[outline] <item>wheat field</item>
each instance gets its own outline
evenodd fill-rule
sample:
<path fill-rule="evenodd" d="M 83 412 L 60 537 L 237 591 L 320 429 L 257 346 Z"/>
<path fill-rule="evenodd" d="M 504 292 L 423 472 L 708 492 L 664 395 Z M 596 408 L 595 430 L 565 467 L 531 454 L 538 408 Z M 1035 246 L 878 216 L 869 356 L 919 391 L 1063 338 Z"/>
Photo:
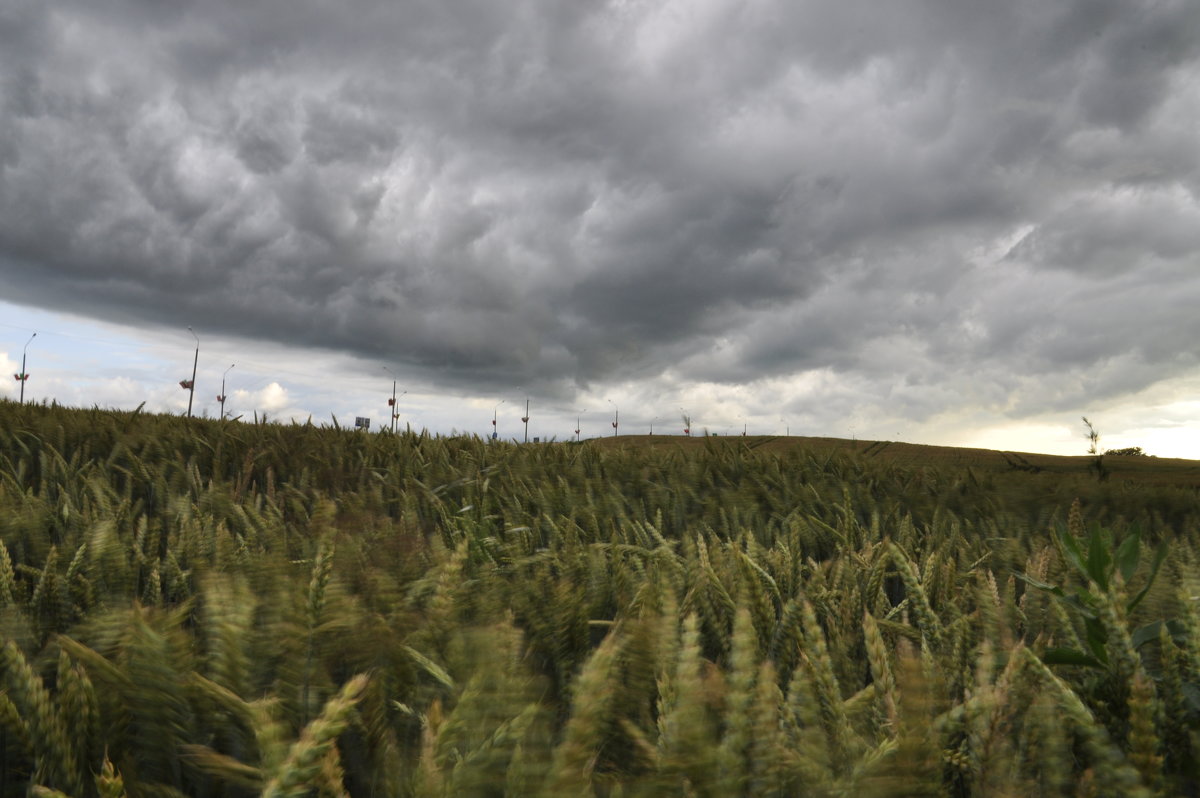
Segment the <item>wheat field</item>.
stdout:
<path fill-rule="evenodd" d="M 1088 474 L 878 457 L 820 446 L 759 446 L 737 441 L 521 445 L 411 434 L 375 434 L 308 425 L 249 424 L 2 402 L 0 423 L 0 798 L 11 796 L 1156 796 L 1197 795 L 1200 712 L 1200 495 L 1193 480 L 1097 480 Z"/>

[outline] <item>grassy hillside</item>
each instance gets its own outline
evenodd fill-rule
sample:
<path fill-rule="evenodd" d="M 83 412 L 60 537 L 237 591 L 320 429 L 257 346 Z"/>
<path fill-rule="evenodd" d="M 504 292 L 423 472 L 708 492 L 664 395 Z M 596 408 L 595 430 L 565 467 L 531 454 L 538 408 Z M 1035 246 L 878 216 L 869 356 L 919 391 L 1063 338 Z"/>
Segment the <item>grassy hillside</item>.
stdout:
<path fill-rule="evenodd" d="M 1002 453 L 812 439 L 622 438 L 541 446 L 30 406 L 0 405 L 0 795 L 158 796 L 329 795 L 1103 795 L 1195 794 L 1200 713 L 1200 623 L 1195 462 L 1146 460 L 1099 481 L 1083 459 L 1024 456 L 1030 469 Z"/>
<path fill-rule="evenodd" d="M 1066 456 L 972 448 L 924 445 L 900 442 L 793 436 L 746 436 L 708 437 L 652 436 L 642 435 L 598 439 L 589 443 L 604 446 L 682 446 L 686 450 L 712 445 L 742 447 L 765 453 L 782 454 L 797 450 L 833 452 L 916 467 L 947 467 L 992 472 L 1017 472 L 1063 476 L 1078 476 L 1094 479 L 1093 455 Z M 1200 460 L 1138 456 L 1108 456 L 1102 460 L 1111 480 L 1149 484 L 1200 487 Z"/>

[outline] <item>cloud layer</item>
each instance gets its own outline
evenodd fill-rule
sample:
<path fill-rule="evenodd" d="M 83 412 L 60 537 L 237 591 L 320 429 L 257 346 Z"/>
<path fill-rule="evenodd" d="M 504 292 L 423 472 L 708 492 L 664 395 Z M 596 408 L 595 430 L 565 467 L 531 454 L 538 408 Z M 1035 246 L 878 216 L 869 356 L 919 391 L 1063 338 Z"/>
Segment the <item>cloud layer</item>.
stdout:
<path fill-rule="evenodd" d="M 386 360 L 440 391 L 523 389 L 559 399 L 618 383 L 654 395 L 704 384 L 780 384 L 785 411 L 812 413 L 815 399 L 847 411 L 874 406 L 919 422 L 963 405 L 1019 417 L 1130 394 L 1196 367 L 1200 324 L 1200 147 L 1200 17 L 1191 0 L 1014 0 L 1002 3 L 902 0 L 881 4 L 699 0 L 595 3 L 268 0 L 264 2 L 0 1 L 0 273 L 7 299 L 142 325 L 176 325 Z"/>

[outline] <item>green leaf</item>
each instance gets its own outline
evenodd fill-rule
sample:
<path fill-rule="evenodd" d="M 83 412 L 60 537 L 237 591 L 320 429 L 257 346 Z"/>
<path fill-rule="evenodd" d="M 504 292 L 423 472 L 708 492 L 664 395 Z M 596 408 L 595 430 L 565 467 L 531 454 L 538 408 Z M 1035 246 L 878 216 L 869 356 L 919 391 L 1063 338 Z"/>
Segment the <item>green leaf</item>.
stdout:
<path fill-rule="evenodd" d="M 1084 560 L 1082 552 L 1078 542 L 1070 532 L 1066 530 L 1060 530 L 1058 536 L 1063 548 L 1063 552 L 1069 564 L 1075 567 L 1078 572 L 1085 578 L 1089 578 L 1089 572 Z"/>
<path fill-rule="evenodd" d="M 414 648 L 405 645 L 401 647 L 411 658 L 420 667 L 437 681 L 447 688 L 453 690 L 455 687 L 455 683 L 452 677 L 439 665 Z"/>
<path fill-rule="evenodd" d="M 1158 639 L 1163 623 L 1162 621 L 1157 621 L 1141 627 L 1132 632 L 1130 636 L 1133 647 L 1138 649 L 1147 642 Z"/>
<path fill-rule="evenodd" d="M 1089 618 L 1085 619 L 1086 643 L 1098 660 L 1105 664 L 1109 662 L 1106 648 L 1107 638 L 1107 633 L 1100 621 L 1096 618 Z"/>
<path fill-rule="evenodd" d="M 1128 582 L 1133 576 L 1140 560 L 1140 531 L 1135 531 L 1126 537 L 1116 552 L 1116 562 L 1124 581 Z"/>
<path fill-rule="evenodd" d="M 1091 528 L 1089 536 L 1089 548 L 1087 558 L 1087 573 L 1090 579 L 1098 585 L 1102 591 L 1107 592 L 1109 585 L 1109 579 L 1112 562 L 1111 543 L 1105 530 L 1097 525 Z"/>
<path fill-rule="evenodd" d="M 1163 540 L 1156 549 L 1150 572 L 1146 582 L 1141 591 L 1132 598 L 1127 604 L 1126 608 L 1127 612 L 1131 612 L 1139 604 L 1149 591 L 1155 580 L 1159 570 L 1167 554 L 1167 541 Z"/>
<path fill-rule="evenodd" d="M 1182 691 L 1189 713 L 1193 718 L 1200 714 L 1200 685 L 1189 681 L 1182 684 Z"/>
<path fill-rule="evenodd" d="M 1060 586 L 1048 584 L 1040 581 L 1021 573 L 1015 573 L 1015 576 L 1035 588 L 1052 593 L 1057 596 L 1061 597 L 1065 596 L 1064 592 Z"/>
<path fill-rule="evenodd" d="M 1143 626 L 1131 633 L 1131 640 L 1135 650 L 1153 640 L 1157 640 L 1164 625 L 1174 642 L 1179 645 L 1185 645 L 1188 633 L 1187 629 L 1183 623 L 1177 620 L 1168 620 L 1166 621 L 1157 621 Z"/>
<path fill-rule="evenodd" d="M 1075 595 L 1064 595 L 1063 598 L 1064 603 L 1073 608 L 1087 618 L 1093 619 L 1097 617 L 1095 598 L 1089 592 L 1077 589 Z"/>
<path fill-rule="evenodd" d="M 1102 669 L 1105 664 L 1094 657 L 1076 649 L 1064 648 L 1049 648 L 1042 654 L 1042 661 L 1048 665 L 1072 665 Z"/>

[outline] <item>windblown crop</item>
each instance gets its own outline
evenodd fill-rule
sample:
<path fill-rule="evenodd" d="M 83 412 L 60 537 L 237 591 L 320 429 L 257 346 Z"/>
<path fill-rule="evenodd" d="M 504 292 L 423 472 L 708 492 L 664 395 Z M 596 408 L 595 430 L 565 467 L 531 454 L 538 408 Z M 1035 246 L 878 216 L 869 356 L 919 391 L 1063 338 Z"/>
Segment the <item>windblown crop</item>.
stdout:
<path fill-rule="evenodd" d="M 1200 575 L 1196 553 L 1200 502 L 1194 487 L 1153 487 L 1018 472 L 980 476 L 970 470 L 899 465 L 816 451 L 758 452 L 736 441 L 714 441 L 702 450 L 562 444 L 532 446 L 300 426 L 258 425 L 1 403 L 0 422 L 0 796 L 511 796 L 1196 795 L 1200 710 Z M 1169 553 L 1152 583 L 1150 548 L 1165 539 Z"/>

